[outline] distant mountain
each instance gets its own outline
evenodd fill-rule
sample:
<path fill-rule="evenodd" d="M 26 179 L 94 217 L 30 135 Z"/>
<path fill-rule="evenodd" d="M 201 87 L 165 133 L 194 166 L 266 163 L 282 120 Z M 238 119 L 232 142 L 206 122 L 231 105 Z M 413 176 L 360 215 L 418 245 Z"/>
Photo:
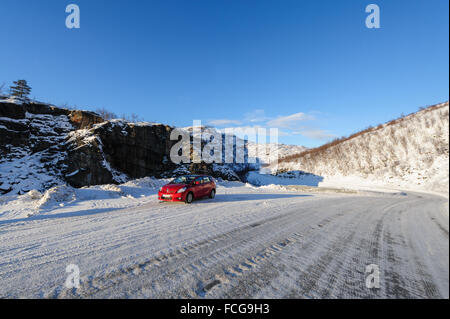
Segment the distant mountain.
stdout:
<path fill-rule="evenodd" d="M 203 126 L 196 129 L 203 134 L 208 133 L 212 135 L 217 134 L 222 134 L 224 149 L 225 152 L 225 147 L 230 148 L 234 148 L 234 152 L 242 152 L 242 147 L 240 150 L 236 150 L 236 145 L 245 145 L 245 156 L 253 157 L 254 159 L 249 162 L 257 162 L 261 164 L 267 164 L 272 163 L 277 159 L 305 151 L 307 148 L 303 146 L 282 144 L 278 143 L 267 143 L 263 144 L 257 143 L 251 140 L 245 140 L 237 136 L 233 135 L 234 139 L 229 146 L 226 142 L 224 130 L 219 129 L 209 126 Z M 193 126 L 181 128 L 191 134 L 193 134 Z M 223 160 L 225 163 L 225 156 L 223 156 Z M 236 154 L 234 154 L 235 158 Z"/>

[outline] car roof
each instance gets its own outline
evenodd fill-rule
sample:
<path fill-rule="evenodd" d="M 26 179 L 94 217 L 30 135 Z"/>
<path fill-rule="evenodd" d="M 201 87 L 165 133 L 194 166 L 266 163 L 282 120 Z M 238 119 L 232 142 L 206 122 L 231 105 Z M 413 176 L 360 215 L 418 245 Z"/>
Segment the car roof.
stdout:
<path fill-rule="evenodd" d="M 190 177 L 212 177 L 209 175 L 193 174 L 190 174 L 188 175 L 183 175 L 181 176 Z"/>

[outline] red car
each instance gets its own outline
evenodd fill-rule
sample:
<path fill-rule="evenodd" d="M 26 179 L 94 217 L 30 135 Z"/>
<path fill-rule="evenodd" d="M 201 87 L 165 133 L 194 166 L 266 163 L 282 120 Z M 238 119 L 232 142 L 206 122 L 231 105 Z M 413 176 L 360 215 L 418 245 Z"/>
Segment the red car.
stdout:
<path fill-rule="evenodd" d="M 184 202 L 188 204 L 192 203 L 193 200 L 208 196 L 210 198 L 214 198 L 216 193 L 216 185 L 212 177 L 205 175 L 184 175 L 176 178 L 169 183 L 160 188 L 158 194 L 158 199 L 161 201 Z"/>

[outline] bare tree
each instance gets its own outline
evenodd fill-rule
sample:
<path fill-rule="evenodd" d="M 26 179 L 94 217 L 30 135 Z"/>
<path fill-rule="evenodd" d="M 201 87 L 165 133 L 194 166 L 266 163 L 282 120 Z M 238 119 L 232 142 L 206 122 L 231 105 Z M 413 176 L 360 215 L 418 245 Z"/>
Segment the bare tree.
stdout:
<path fill-rule="evenodd" d="M 119 117 L 114 113 L 109 111 L 104 108 L 97 108 L 95 112 L 99 114 L 104 120 L 110 120 Z"/>
<path fill-rule="evenodd" d="M 135 113 L 133 113 L 130 115 L 128 115 L 124 113 L 120 116 L 103 108 L 98 108 L 95 112 L 99 114 L 104 120 L 118 119 L 119 118 L 129 122 L 137 123 L 138 122 L 144 121 L 142 117 L 141 117 Z"/>
<path fill-rule="evenodd" d="M 64 103 L 58 106 L 65 109 L 70 110 L 72 111 L 77 109 L 77 106 L 76 105 L 72 105 L 66 102 L 67 103 Z"/>
<path fill-rule="evenodd" d="M 141 117 L 134 113 L 132 113 L 130 117 L 130 121 L 135 123 L 140 122 L 144 121 L 143 120 Z"/>

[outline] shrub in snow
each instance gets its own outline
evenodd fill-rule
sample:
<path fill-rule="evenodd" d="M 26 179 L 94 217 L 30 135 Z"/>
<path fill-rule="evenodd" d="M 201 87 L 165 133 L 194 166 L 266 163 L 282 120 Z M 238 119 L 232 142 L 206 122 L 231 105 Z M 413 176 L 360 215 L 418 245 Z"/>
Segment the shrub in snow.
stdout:
<path fill-rule="evenodd" d="M 72 187 L 65 185 L 60 185 L 62 186 L 57 186 L 47 190 L 37 204 L 37 208 L 49 208 L 56 205 L 60 205 L 57 203 L 61 203 L 73 201 L 76 199 L 76 195 L 75 191 Z"/>
<path fill-rule="evenodd" d="M 112 192 L 116 192 L 121 193 L 122 191 L 120 187 L 116 185 L 112 184 L 105 184 L 107 185 L 102 185 L 99 187 L 103 190 Z"/>
<path fill-rule="evenodd" d="M 30 191 L 26 194 L 30 200 L 36 200 L 41 199 L 42 195 L 43 194 L 36 190 L 32 190 Z"/>
<path fill-rule="evenodd" d="M 153 177 L 146 177 L 138 179 L 129 181 L 129 182 L 122 184 L 124 186 L 142 188 L 154 189 L 158 189 L 162 186 L 166 184 L 171 180 L 169 179 L 157 179 Z"/>

